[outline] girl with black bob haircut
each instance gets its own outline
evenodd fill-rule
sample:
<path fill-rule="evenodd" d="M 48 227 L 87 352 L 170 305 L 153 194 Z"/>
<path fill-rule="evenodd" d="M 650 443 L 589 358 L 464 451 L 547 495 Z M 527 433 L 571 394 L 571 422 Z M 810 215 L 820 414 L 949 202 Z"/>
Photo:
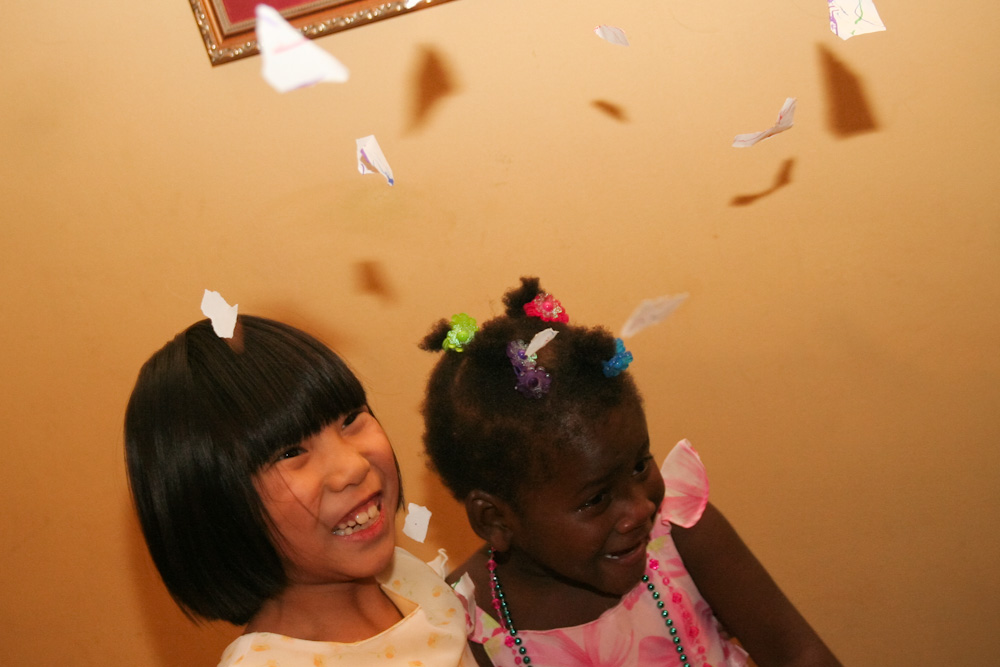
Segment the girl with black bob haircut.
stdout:
<path fill-rule="evenodd" d="M 718 510 L 708 502 L 708 477 L 694 448 L 684 439 L 668 454 L 659 473 L 655 470 L 641 395 L 626 369 L 633 359 L 623 342 L 601 328 L 570 325 L 568 311 L 531 276 L 504 295 L 505 313 L 477 327 L 466 313 L 438 322 L 419 346 L 443 355 L 431 373 L 423 406 L 426 451 L 451 493 L 464 504 L 472 529 L 487 543 L 448 578 L 466 605 L 470 645 L 480 665 L 519 667 L 596 664 L 739 667 L 747 664 L 747 650 L 759 666 L 784 665 L 836 666 L 839 662 L 785 596 Z M 743 648 L 730 642 L 730 635 L 740 638 Z"/>
<path fill-rule="evenodd" d="M 207 319 L 190 326 L 152 356 L 141 369 L 125 417 L 126 462 L 133 499 L 150 553 L 171 595 L 189 617 L 246 625 L 245 633 L 227 648 L 220 665 L 313 665 L 327 657 L 359 656 L 353 664 L 366 665 L 369 658 L 397 653 L 441 667 L 472 664 L 461 623 L 448 618 L 448 609 L 459 603 L 435 572 L 404 550 L 395 548 L 395 514 L 402 501 L 399 471 L 389 440 L 368 407 L 365 389 L 342 359 L 315 338 L 290 326 L 260 317 L 240 315 L 232 340 L 219 337 Z"/>

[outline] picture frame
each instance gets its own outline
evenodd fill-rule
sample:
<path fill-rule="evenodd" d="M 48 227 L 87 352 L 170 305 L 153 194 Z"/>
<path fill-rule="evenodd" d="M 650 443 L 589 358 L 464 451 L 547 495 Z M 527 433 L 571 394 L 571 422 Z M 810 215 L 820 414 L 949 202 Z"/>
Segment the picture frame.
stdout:
<path fill-rule="evenodd" d="M 271 0 L 265 3 L 273 7 L 290 23 L 311 39 L 451 1 L 447 0 L 285 0 Z M 255 32 L 255 7 L 261 0 L 189 0 L 198 27 L 204 42 L 212 66 L 255 55 L 259 52 Z"/>

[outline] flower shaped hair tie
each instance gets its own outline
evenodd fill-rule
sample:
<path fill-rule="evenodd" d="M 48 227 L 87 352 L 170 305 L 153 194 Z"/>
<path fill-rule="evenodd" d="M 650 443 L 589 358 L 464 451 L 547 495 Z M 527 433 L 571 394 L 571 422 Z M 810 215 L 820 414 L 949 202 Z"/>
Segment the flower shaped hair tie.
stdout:
<path fill-rule="evenodd" d="M 524 310 L 527 315 L 533 317 L 537 317 L 545 321 L 556 321 L 566 323 L 570 322 L 567 314 L 559 301 L 549 294 L 541 291 L 534 299 L 524 305 Z"/>
<path fill-rule="evenodd" d="M 451 328 L 442 344 L 443 349 L 459 352 L 463 352 L 465 347 L 474 339 L 476 331 L 478 330 L 476 320 L 464 313 L 458 313 L 451 317 Z"/>
<path fill-rule="evenodd" d="M 622 371 L 626 370 L 633 360 L 633 354 L 627 351 L 622 338 L 616 338 L 616 352 L 608 361 L 602 362 L 602 367 L 605 377 L 613 377 L 619 375 Z"/>
<path fill-rule="evenodd" d="M 551 383 L 551 379 L 548 373 L 536 363 L 537 354 L 528 354 L 528 347 L 523 340 L 516 340 L 510 342 L 507 348 L 507 355 L 511 362 L 518 380 L 515 388 L 526 397 L 540 398 L 547 394 Z"/>

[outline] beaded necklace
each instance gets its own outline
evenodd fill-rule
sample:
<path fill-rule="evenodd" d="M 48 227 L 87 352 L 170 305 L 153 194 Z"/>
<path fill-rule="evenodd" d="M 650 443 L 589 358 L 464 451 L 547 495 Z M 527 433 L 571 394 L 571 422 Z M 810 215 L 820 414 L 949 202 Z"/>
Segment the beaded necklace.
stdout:
<path fill-rule="evenodd" d="M 509 634 L 505 639 L 505 643 L 513 652 L 515 656 L 515 664 L 529 667 L 532 663 L 522 639 L 513 625 L 510 614 L 501 585 L 496 573 L 497 564 L 494 558 L 493 548 L 489 548 L 487 566 L 489 572 L 492 600 L 492 605 L 500 618 L 501 627 Z M 650 592 L 673 642 L 681 667 L 691 667 L 674 623 L 648 573 L 643 573 L 642 581 Z M 648 563 L 650 570 L 657 570 L 659 563 L 651 557 Z"/>

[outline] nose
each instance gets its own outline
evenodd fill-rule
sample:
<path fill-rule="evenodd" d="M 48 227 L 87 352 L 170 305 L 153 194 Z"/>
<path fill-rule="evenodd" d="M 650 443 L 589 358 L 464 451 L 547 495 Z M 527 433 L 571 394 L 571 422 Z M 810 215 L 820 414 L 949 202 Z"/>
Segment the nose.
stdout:
<path fill-rule="evenodd" d="M 616 530 L 621 534 L 626 534 L 640 528 L 648 529 L 652 518 L 657 508 L 655 504 L 648 496 L 642 484 L 632 484 L 629 495 L 624 499 L 621 517 L 616 525 Z"/>
<path fill-rule="evenodd" d="M 332 446 L 327 447 L 321 460 L 323 467 L 322 472 L 324 485 L 332 491 L 338 492 L 350 487 L 358 485 L 364 481 L 372 465 L 361 451 L 342 441 Z"/>

